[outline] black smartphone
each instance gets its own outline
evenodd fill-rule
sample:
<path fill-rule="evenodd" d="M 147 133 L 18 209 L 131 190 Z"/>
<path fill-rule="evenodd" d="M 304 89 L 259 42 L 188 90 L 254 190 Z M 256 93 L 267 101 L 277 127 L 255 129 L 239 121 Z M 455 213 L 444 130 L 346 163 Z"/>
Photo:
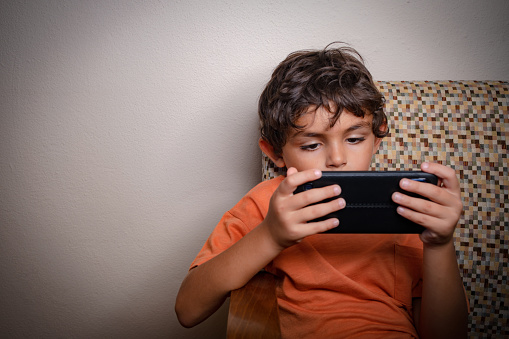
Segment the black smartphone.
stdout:
<path fill-rule="evenodd" d="M 346 172 L 324 171 L 320 179 L 299 186 L 295 193 L 306 191 L 315 188 L 338 184 L 342 191 L 339 197 L 343 197 L 346 202 L 346 208 L 312 221 L 325 220 L 334 217 L 340 219 L 340 225 L 324 233 L 361 233 L 384 234 L 420 234 L 425 228 L 399 215 L 396 210 L 398 205 L 392 201 L 391 195 L 396 191 L 411 196 L 418 196 L 400 189 L 399 184 L 401 179 L 406 178 L 417 181 L 430 183 L 436 185 L 439 181 L 435 175 L 419 171 L 358 171 Z M 322 202 L 333 200 L 327 199 Z"/>

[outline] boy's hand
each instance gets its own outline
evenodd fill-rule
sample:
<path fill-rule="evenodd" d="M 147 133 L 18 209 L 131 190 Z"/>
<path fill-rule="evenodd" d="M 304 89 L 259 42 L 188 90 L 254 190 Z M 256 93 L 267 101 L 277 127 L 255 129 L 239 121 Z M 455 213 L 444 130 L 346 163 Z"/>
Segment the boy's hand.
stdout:
<path fill-rule="evenodd" d="M 317 179 L 321 177 L 321 171 L 317 170 L 310 170 L 299 172 L 294 168 L 289 168 L 287 172 L 287 176 L 281 183 L 278 188 L 274 193 L 270 201 L 269 209 L 264 221 L 274 242 L 282 249 L 286 248 L 299 242 L 306 236 L 319 233 L 335 227 L 339 225 L 339 220 L 332 218 L 324 221 L 308 223 L 308 221 L 321 217 L 345 207 L 345 201 L 341 198 L 325 203 L 309 206 L 311 204 L 319 202 L 325 199 L 334 197 L 339 195 L 341 191 L 340 187 L 336 185 L 320 188 L 318 188 L 293 195 L 298 186 Z"/>
<path fill-rule="evenodd" d="M 400 215 L 425 227 L 426 229 L 420 236 L 422 241 L 428 245 L 442 245 L 446 244 L 452 240 L 454 231 L 457 224 L 462 213 L 463 207 L 461 199 L 459 182 L 453 169 L 436 163 L 423 163 L 420 168 L 425 172 L 435 174 L 439 179 L 437 186 L 428 183 L 424 183 L 406 179 L 400 180 L 400 187 L 406 191 L 416 193 L 429 199 L 429 201 L 423 199 L 410 197 L 399 193 L 394 193 L 393 197 L 393 201 L 400 205 L 397 210 Z"/>

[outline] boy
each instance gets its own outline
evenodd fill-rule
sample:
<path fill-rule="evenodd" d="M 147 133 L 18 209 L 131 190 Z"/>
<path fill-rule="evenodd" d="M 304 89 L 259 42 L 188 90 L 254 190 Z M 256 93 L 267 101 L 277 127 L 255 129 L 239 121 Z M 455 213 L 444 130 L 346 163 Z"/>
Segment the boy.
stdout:
<path fill-rule="evenodd" d="M 322 171 L 368 170 L 373 156 L 388 130 L 387 119 L 383 110 L 383 99 L 358 53 L 347 47 L 326 49 L 320 51 L 302 51 L 291 54 L 276 68 L 259 101 L 261 129 L 260 148 L 279 167 L 288 167 L 287 174 L 257 185 L 232 209 L 225 214 L 194 261 L 178 293 L 175 309 L 182 325 L 188 327 L 198 324 L 218 309 L 231 291 L 241 287 L 260 270 L 264 269 L 281 277 L 282 283 L 277 292 L 282 336 L 292 338 L 340 337 L 447 338 L 465 337 L 467 326 L 467 304 L 454 250 L 453 233 L 462 211 L 459 183 L 452 169 L 438 164 L 423 163 L 422 170 L 439 176 L 439 186 L 402 179 L 400 185 L 404 190 L 422 195 L 431 201 L 395 193 L 393 198 L 401 215 L 424 226 L 426 230 L 420 235 L 319 234 L 326 230 L 341 226 L 340 221 L 334 218 L 318 222 L 309 221 L 345 207 L 342 197 L 325 203 L 310 205 L 339 195 L 342 189 L 336 185 L 292 194 L 299 185 L 320 178 Z"/>

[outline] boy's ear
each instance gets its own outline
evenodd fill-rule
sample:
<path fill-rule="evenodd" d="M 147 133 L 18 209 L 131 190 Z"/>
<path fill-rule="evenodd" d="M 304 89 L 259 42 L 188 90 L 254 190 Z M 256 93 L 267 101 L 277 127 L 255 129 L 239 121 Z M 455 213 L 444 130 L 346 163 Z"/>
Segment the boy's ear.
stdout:
<path fill-rule="evenodd" d="M 373 155 L 376 154 L 379 149 L 381 143 L 383 138 L 380 138 L 376 137 L 373 151 Z M 380 127 L 380 130 L 386 132 L 388 127 L 387 124 L 387 122 Z"/>
<path fill-rule="evenodd" d="M 276 166 L 281 168 L 285 167 L 285 163 L 283 158 L 281 155 L 277 155 L 274 150 L 274 147 L 270 144 L 264 139 L 260 137 L 259 142 L 259 146 L 263 153 L 265 153 L 273 162 Z"/>
<path fill-rule="evenodd" d="M 382 138 L 376 138 L 375 140 L 375 144 L 373 150 L 373 155 L 374 155 L 378 152 L 380 144 L 381 144 Z"/>

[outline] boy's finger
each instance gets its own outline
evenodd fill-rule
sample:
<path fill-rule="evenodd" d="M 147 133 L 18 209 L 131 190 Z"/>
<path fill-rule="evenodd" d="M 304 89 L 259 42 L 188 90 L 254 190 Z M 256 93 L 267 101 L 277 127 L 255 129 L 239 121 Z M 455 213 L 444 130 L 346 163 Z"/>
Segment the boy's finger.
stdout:
<path fill-rule="evenodd" d="M 301 192 L 293 197 L 293 201 L 292 205 L 297 209 L 305 207 L 314 204 L 318 203 L 326 199 L 337 197 L 341 194 L 341 189 L 339 185 L 331 185 L 326 187 L 316 188 L 302 192 Z"/>
<path fill-rule="evenodd" d="M 437 218 L 446 218 L 449 212 L 443 209 L 443 206 L 438 204 L 433 201 L 417 198 L 411 197 L 397 192 L 392 195 L 393 201 L 399 205 L 404 207 L 409 210 L 413 210 L 413 211 Z"/>
<path fill-rule="evenodd" d="M 401 188 L 405 191 L 417 194 L 421 196 L 429 199 L 436 202 L 441 203 L 445 202 L 446 198 L 445 195 L 450 193 L 439 187 L 429 183 L 425 183 L 416 181 L 409 179 L 402 179 L 399 184 Z"/>
<path fill-rule="evenodd" d="M 308 222 L 325 216 L 329 214 L 337 211 L 345 207 L 346 204 L 344 198 L 339 198 L 328 202 L 309 206 L 300 210 L 299 212 L 299 219 L 303 222 Z"/>
<path fill-rule="evenodd" d="M 421 234 L 421 238 L 423 242 L 430 243 L 444 243 L 451 238 L 452 234 L 449 227 L 444 227 L 444 220 L 439 218 L 434 217 L 411 210 L 400 206 L 397 211 L 401 216 L 414 222 L 426 228 L 426 230 Z"/>
<path fill-rule="evenodd" d="M 430 163 L 424 162 L 426 163 L 421 164 L 421 169 L 425 172 L 430 173 L 436 175 L 439 179 L 440 186 L 444 187 L 456 192 L 460 190 L 459 182 L 454 169 L 437 163 Z"/>
<path fill-rule="evenodd" d="M 430 200 L 410 197 L 404 194 L 394 193 L 393 198 L 394 202 L 431 215 L 433 214 L 438 216 L 443 217 L 440 213 L 432 203 L 433 202 L 441 206 L 446 206 L 458 211 L 462 211 L 462 203 L 459 197 L 460 192 L 444 187 L 439 187 L 432 184 L 419 182 L 407 179 L 402 179 L 400 182 L 400 186 L 403 190 L 417 194 Z"/>
<path fill-rule="evenodd" d="M 287 171 L 286 175 L 289 176 L 290 176 L 298 172 L 298 171 L 295 167 L 291 167 L 287 169 Z"/>
<path fill-rule="evenodd" d="M 443 220 L 441 218 L 421 213 L 405 207 L 399 206 L 396 212 L 405 218 L 418 224 L 434 232 L 441 230 L 441 224 Z"/>
<path fill-rule="evenodd" d="M 306 225 L 310 228 L 308 228 L 309 234 L 310 235 L 321 233 L 336 227 L 340 224 L 339 220 L 335 218 L 331 218 L 329 219 L 317 222 L 309 223 Z"/>
<path fill-rule="evenodd" d="M 278 189 L 281 194 L 287 195 L 291 195 L 296 190 L 298 186 L 308 182 L 316 180 L 320 178 L 323 173 L 319 170 L 307 170 L 300 172 L 296 172 L 287 176 L 280 185 Z"/>

